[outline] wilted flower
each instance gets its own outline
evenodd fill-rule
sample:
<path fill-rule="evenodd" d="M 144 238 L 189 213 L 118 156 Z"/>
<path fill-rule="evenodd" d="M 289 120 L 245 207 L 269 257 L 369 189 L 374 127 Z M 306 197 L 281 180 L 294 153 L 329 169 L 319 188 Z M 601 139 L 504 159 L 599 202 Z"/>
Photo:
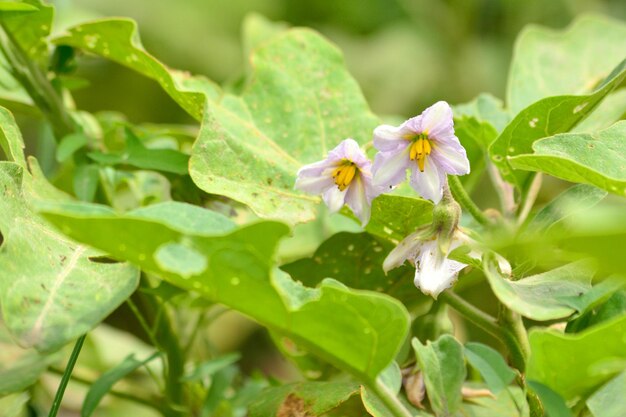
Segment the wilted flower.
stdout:
<path fill-rule="evenodd" d="M 399 126 L 381 125 L 374 130 L 374 145 L 379 151 L 374 161 L 373 170 L 375 185 L 388 188 L 398 184 L 406 179 L 406 170 L 411 169 L 410 184 L 421 196 L 436 203 L 441 200 L 447 174 L 458 175 L 468 174 L 470 169 L 465 150 L 454 133 L 452 110 L 446 101 L 439 101 L 427 109 L 420 115 L 407 120 Z"/>
<path fill-rule="evenodd" d="M 354 139 L 347 138 L 336 147 L 328 153 L 327 159 L 304 166 L 298 172 L 295 187 L 300 190 L 313 194 L 321 194 L 324 201 L 329 208 L 331 212 L 337 212 L 344 204 L 348 205 L 364 225 L 369 221 L 371 210 L 371 202 L 382 190 L 372 184 L 371 163 Z"/>

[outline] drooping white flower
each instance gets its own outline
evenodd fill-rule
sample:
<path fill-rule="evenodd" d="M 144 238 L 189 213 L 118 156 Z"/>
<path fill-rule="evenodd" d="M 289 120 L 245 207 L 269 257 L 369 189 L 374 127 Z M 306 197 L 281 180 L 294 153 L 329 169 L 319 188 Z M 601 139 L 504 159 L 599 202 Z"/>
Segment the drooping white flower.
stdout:
<path fill-rule="evenodd" d="M 424 231 L 419 231 L 410 235 L 389 253 L 383 264 L 383 268 L 385 272 L 400 266 L 407 260 L 416 267 L 414 283 L 422 292 L 435 298 L 443 291 L 451 287 L 457 279 L 459 272 L 469 265 L 448 258 L 448 253 L 466 242 L 467 236 L 456 230 L 454 234 L 447 253 L 442 253 L 437 236 L 430 236 L 424 240 Z M 470 252 L 470 256 L 478 258 L 477 254 Z"/>
<path fill-rule="evenodd" d="M 343 141 L 335 148 L 329 152 L 327 158 L 321 161 L 304 166 L 298 171 L 295 188 L 311 194 L 321 194 L 324 201 L 329 208 L 331 212 L 337 212 L 344 204 L 348 205 L 365 226 L 369 220 L 371 212 L 371 202 L 383 190 L 379 187 L 375 187 L 372 182 L 371 163 L 355 140 L 348 138 Z"/>
<path fill-rule="evenodd" d="M 374 130 L 374 145 L 379 151 L 375 158 L 373 166 L 374 184 L 387 189 L 406 180 L 406 170 L 410 169 L 410 184 L 421 196 L 436 203 L 441 200 L 447 174 L 464 175 L 471 172 L 465 150 L 454 133 L 452 110 L 446 101 L 439 101 L 427 109 L 420 115 L 407 120 L 399 126 L 381 125 Z"/>

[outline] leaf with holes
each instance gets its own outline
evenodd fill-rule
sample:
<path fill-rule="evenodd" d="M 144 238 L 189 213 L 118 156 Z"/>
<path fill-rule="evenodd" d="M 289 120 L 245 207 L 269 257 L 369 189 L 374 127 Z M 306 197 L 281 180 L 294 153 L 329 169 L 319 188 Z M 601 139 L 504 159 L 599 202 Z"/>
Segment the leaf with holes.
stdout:
<path fill-rule="evenodd" d="M 556 135 L 536 141 L 533 145 L 534 153 L 520 155 L 510 158 L 510 163 L 514 168 L 547 173 L 558 178 L 573 182 L 590 184 L 615 194 L 626 196 L 626 143 L 623 139 L 626 135 L 626 121 L 621 121 L 607 129 L 594 133 L 573 133 Z"/>
<path fill-rule="evenodd" d="M 385 295 L 366 291 L 351 290 L 334 280 L 325 280 L 315 289 L 305 287 L 274 267 L 273 255 L 278 241 L 290 231 L 284 224 L 266 221 L 226 231 L 222 225 L 210 233 L 208 229 L 188 230 L 193 211 L 203 210 L 183 203 L 173 203 L 153 205 L 149 216 L 132 212 L 120 215 L 94 205 L 50 203 L 41 206 L 46 218 L 58 226 L 71 237 L 105 251 L 116 258 L 127 260 L 179 287 L 195 292 L 213 301 L 222 303 L 247 315 L 338 367 L 366 380 L 370 381 L 393 360 L 403 342 L 408 329 L 408 313 L 399 301 Z M 193 270 L 187 265 L 182 264 L 176 256 L 164 256 L 162 247 L 172 252 L 172 245 L 176 245 L 176 251 L 185 251 L 185 257 L 194 257 Z M 204 209 L 206 218 L 217 215 Z M 345 335 L 350 335 L 351 343 L 345 344 Z"/>
<path fill-rule="evenodd" d="M 378 122 L 369 110 L 357 84 L 345 69 L 343 58 L 337 48 L 313 31 L 302 29 L 292 29 L 272 38 L 255 49 L 251 59 L 253 69 L 251 77 L 241 96 L 226 95 L 218 102 L 212 102 L 206 111 L 198 139 L 194 146 L 190 163 L 190 173 L 195 183 L 206 192 L 223 195 L 246 204 L 261 217 L 278 219 L 291 223 L 313 220 L 319 199 L 294 190 L 297 170 L 305 164 L 320 160 L 343 139 L 351 137 L 361 143 L 371 140 L 372 131 Z"/>

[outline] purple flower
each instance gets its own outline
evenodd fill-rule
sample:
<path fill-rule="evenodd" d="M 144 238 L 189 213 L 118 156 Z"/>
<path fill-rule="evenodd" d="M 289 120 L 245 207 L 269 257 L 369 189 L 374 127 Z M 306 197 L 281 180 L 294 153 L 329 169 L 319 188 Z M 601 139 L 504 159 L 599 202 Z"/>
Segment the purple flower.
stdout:
<path fill-rule="evenodd" d="M 337 212 L 344 204 L 348 205 L 365 226 L 369 220 L 371 212 L 371 202 L 382 190 L 372 184 L 371 163 L 359 146 L 357 142 L 350 138 L 344 140 L 335 148 L 329 152 L 327 158 L 321 161 L 304 166 L 298 171 L 295 188 L 311 194 L 321 194 L 324 201 L 329 208 L 331 212 Z"/>
<path fill-rule="evenodd" d="M 378 150 L 373 166 L 374 184 L 387 189 L 405 181 L 407 168 L 411 171 L 410 180 L 411 186 L 423 197 L 437 203 L 441 200 L 447 174 L 464 175 L 471 172 L 465 150 L 454 133 L 452 110 L 446 101 L 439 101 L 427 109 L 420 115 L 407 120 L 399 126 L 381 125 L 374 130 L 374 145 Z"/>

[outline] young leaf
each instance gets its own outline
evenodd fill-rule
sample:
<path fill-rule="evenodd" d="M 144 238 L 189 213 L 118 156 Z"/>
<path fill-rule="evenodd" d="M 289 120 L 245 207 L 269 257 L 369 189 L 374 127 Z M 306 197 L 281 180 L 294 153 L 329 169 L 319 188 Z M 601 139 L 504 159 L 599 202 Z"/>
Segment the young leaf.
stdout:
<path fill-rule="evenodd" d="M 574 417 L 562 397 L 547 386 L 532 380 L 528 382 L 529 387 L 538 395 L 544 408 L 545 414 L 550 417 Z"/>
<path fill-rule="evenodd" d="M 185 215 L 183 210 L 165 220 L 148 219 L 130 212 L 124 215 L 100 214 L 90 205 L 75 205 L 52 204 L 45 207 L 45 216 L 72 237 L 106 251 L 116 258 L 128 260 L 176 285 L 236 309 L 288 337 L 339 368 L 350 372 L 367 381 L 373 380 L 393 359 L 401 346 L 408 328 L 408 314 L 398 301 L 377 293 L 351 290 L 333 280 L 324 280 L 317 289 L 305 288 L 280 271 L 273 268 L 273 254 L 278 241 L 289 231 L 285 225 L 273 222 L 262 222 L 223 233 L 222 228 L 213 234 L 184 233 L 180 231 L 186 226 L 174 227 Z M 176 264 L 166 265 L 155 257 L 161 247 L 172 243 L 181 244 L 206 258 L 206 268 L 199 274 L 181 275 L 176 269 Z M 344 344 L 346 334 L 351 335 L 351 345 Z M 188 220 L 181 220 L 182 225 L 188 224 Z"/>
<path fill-rule="evenodd" d="M 626 369 L 626 341 L 623 336 L 626 332 L 626 315 L 611 320 L 597 325 L 577 334 L 563 334 L 547 329 L 533 329 L 529 336 L 532 354 L 528 362 L 527 377 L 546 385 L 559 394 L 567 401 L 581 395 L 587 395 L 597 386 L 607 381 L 616 374 Z"/>
<path fill-rule="evenodd" d="M 603 16 L 595 15 L 585 15 L 575 20 L 566 30 L 556 30 L 532 25 L 527 27 L 518 37 L 514 49 L 507 89 L 507 103 L 514 115 L 529 105 L 545 97 L 570 94 L 584 94 L 590 91 L 623 59 L 626 48 L 626 25 L 622 22 Z"/>
<path fill-rule="evenodd" d="M 250 417 L 283 416 L 320 416 L 335 408 L 358 392 L 360 386 L 352 381 L 323 382 L 302 382 L 269 388 L 261 392 L 258 400 L 251 404 L 249 409 Z"/>
<path fill-rule="evenodd" d="M 626 393 L 626 372 L 623 372 L 596 391 L 586 402 L 589 409 L 592 413 L 594 417 L 621 417 L 626 409 L 626 396 L 623 394 Z"/>
<path fill-rule="evenodd" d="M 486 383 L 490 391 L 497 394 L 508 386 L 513 380 L 516 374 L 506 363 L 500 354 L 490 347 L 480 343 L 467 343 L 464 348 L 465 355 L 469 363 L 480 372 Z"/>
<path fill-rule="evenodd" d="M 136 360 L 132 354 L 124 359 L 121 363 L 106 372 L 92 384 L 83 402 L 81 412 L 81 417 L 89 417 L 94 413 L 103 397 L 110 391 L 114 384 L 142 366 L 148 363 L 160 355 L 160 351 L 142 361 Z"/>
<path fill-rule="evenodd" d="M 299 168 L 305 164 L 320 160 L 343 139 L 351 137 L 361 143 L 369 141 L 377 120 L 369 110 L 357 84 L 347 72 L 340 52 L 319 35 L 309 30 L 291 29 L 263 44 L 255 50 L 251 59 L 253 70 L 250 81 L 241 97 L 226 95 L 218 102 L 211 102 L 204 117 L 199 137 L 193 148 L 190 163 L 190 174 L 195 183 L 206 192 L 223 195 L 246 204 L 260 216 L 278 219 L 291 223 L 305 222 L 312 219 L 319 199 L 294 190 L 296 174 Z"/>
<path fill-rule="evenodd" d="M 420 369 L 423 374 L 429 400 L 432 408 L 439 415 L 451 415 L 461 406 L 461 389 L 466 376 L 466 368 L 463 356 L 463 347 L 455 338 L 449 335 L 443 335 L 435 342 L 428 341 L 426 345 L 422 345 L 418 339 L 414 338 L 412 344 Z"/>
<path fill-rule="evenodd" d="M 562 134 L 549 137 L 533 142 L 533 154 L 522 154 L 509 158 L 510 163 L 513 168 L 547 173 L 558 178 L 573 182 L 590 184 L 615 194 L 626 196 L 626 172 L 623 168 L 626 163 L 626 144 L 623 139 L 626 134 L 626 121 L 621 121 L 606 129 L 595 133 L 576 133 Z"/>
<path fill-rule="evenodd" d="M 485 267 L 485 274 L 492 289 L 500 301 L 513 310 L 524 316 L 538 321 L 562 318 L 569 316 L 576 311 L 563 298 L 574 296 L 578 296 L 587 292 L 591 289 L 591 280 L 595 270 L 587 261 L 579 261 L 533 276 L 515 281 L 505 278 L 498 270 L 496 262 L 490 261 Z"/>
<path fill-rule="evenodd" d="M 201 363 L 196 366 L 193 371 L 185 375 L 182 379 L 182 381 L 199 381 L 211 376 L 229 366 L 237 362 L 241 357 L 240 353 L 234 353 L 226 354 L 210 360 Z"/>

